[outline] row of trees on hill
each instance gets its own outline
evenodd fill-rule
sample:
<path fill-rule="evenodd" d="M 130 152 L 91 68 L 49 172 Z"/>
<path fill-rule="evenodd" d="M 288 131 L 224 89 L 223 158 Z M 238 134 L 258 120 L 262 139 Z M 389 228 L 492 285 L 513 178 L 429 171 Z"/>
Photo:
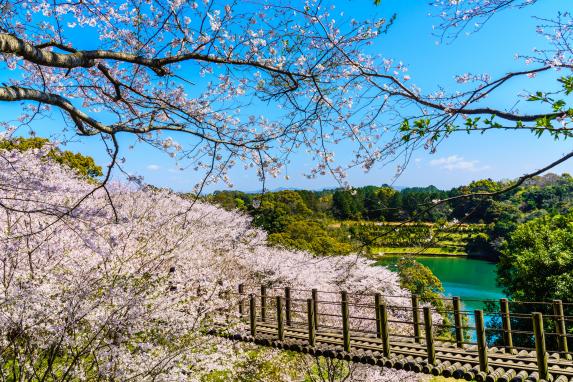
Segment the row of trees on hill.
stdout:
<path fill-rule="evenodd" d="M 519 187 L 494 197 L 456 198 L 457 196 L 479 192 L 496 192 L 507 187 L 508 182 L 499 182 L 488 179 L 473 182 L 467 185 L 447 190 L 441 190 L 433 186 L 409 188 L 397 190 L 386 185 L 356 188 L 315 191 L 303 190 L 289 190 L 259 194 L 252 194 L 235 191 L 216 192 L 208 196 L 208 200 L 229 209 L 238 209 L 249 213 L 253 218 L 254 224 L 263 228 L 272 235 L 279 235 L 282 243 L 289 232 L 312 232 L 314 238 L 321 237 L 322 246 L 318 244 L 311 246 L 318 248 L 313 252 L 324 253 L 340 253 L 349 249 L 345 246 L 340 247 L 326 244 L 333 236 L 344 236 L 353 232 L 341 232 L 333 234 L 325 221 L 418 222 L 427 222 L 443 224 L 447 222 L 474 223 L 485 223 L 485 230 L 473 238 L 468 244 L 468 251 L 498 254 L 505 239 L 519 224 L 541 216 L 567 213 L 573 204 L 573 178 L 567 174 L 559 175 L 550 174 L 531 179 Z M 436 201 L 452 199 L 441 204 Z"/>
<path fill-rule="evenodd" d="M 310 215 L 333 218 L 339 220 L 362 220 L 395 222 L 408 220 L 415 221 L 434 222 L 454 219 L 468 223 L 493 223 L 506 215 L 557 213 L 567 211 L 573 203 L 573 178 L 568 174 L 559 175 L 549 174 L 531 180 L 522 186 L 493 198 L 459 198 L 437 205 L 436 201 L 477 192 L 496 192 L 507 186 L 508 182 L 487 179 L 472 182 L 467 185 L 446 190 L 440 190 L 434 186 L 406 188 L 398 190 L 386 185 L 380 186 L 369 186 L 350 189 L 338 189 L 317 191 L 301 190 L 289 190 L 260 194 L 246 193 L 238 191 L 218 191 L 208 196 L 209 200 L 229 209 L 235 208 L 251 212 L 256 216 L 263 215 L 271 208 L 275 214 L 286 213 L 300 215 Z"/>

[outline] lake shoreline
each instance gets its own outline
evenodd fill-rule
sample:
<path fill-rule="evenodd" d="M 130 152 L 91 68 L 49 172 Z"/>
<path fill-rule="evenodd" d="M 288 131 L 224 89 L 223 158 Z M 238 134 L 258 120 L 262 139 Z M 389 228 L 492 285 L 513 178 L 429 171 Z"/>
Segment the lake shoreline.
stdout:
<path fill-rule="evenodd" d="M 367 257 L 374 260 L 380 260 L 386 256 L 390 256 L 394 257 L 398 256 L 419 257 L 439 257 L 460 258 L 464 258 L 482 260 L 490 262 L 497 263 L 499 259 L 497 257 L 482 253 L 462 253 L 440 252 L 426 252 L 404 251 L 405 252 L 397 251 L 396 252 L 390 251 L 379 251 L 381 252 L 367 254 Z"/>
<path fill-rule="evenodd" d="M 466 310 L 484 309 L 483 300 L 496 300 L 506 297 L 501 287 L 498 286 L 496 282 L 497 275 L 495 263 L 488 259 L 466 256 L 441 256 L 420 254 L 413 256 L 418 262 L 428 267 L 441 282 L 444 288 L 444 296 L 449 297 L 458 296 L 461 300 Z M 386 254 L 371 259 L 375 260 L 377 265 L 386 267 L 391 270 L 395 270 L 396 264 L 403 254 L 393 255 Z"/>
<path fill-rule="evenodd" d="M 372 254 L 368 256 L 370 258 L 374 260 L 378 260 L 386 256 L 399 256 L 404 255 L 402 256 L 419 257 L 465 257 L 469 258 L 472 257 L 468 254 L 464 254 L 442 253 L 431 253 L 409 252 L 385 252 L 382 254 Z"/>

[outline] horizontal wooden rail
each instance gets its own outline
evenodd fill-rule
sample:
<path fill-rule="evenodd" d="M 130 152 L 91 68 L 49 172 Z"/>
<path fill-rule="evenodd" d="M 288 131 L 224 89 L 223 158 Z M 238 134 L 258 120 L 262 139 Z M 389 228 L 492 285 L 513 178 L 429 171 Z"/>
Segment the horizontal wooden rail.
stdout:
<path fill-rule="evenodd" d="M 546 305 L 519 303 L 519 311 L 512 310 L 516 303 L 505 299 L 497 301 L 499 312 L 494 312 L 498 320 L 490 322 L 482 309 L 471 313 L 463 310 L 463 301 L 454 295 L 442 309 L 436 309 L 415 295 L 403 300 L 403 305 L 391 305 L 383 294 L 351 294 L 344 291 L 337 294 L 312 289 L 307 291 L 290 288 L 274 288 L 268 287 L 248 288 L 242 284 L 235 295 L 240 320 L 248 321 L 250 330 L 246 332 L 229 332 L 223 323 L 217 324 L 221 329 L 210 332 L 235 340 L 248 342 L 315 355 L 433 374 L 462 379 L 505 381 L 546 380 L 573 381 L 573 362 L 569 353 L 567 339 L 571 336 L 566 313 L 573 314 L 573 308 L 558 300 L 552 302 L 546 314 L 524 310 L 527 305 L 536 308 Z M 512 320 L 528 318 L 531 331 L 512 329 Z M 528 338 L 534 347 L 515 346 L 515 336 Z M 492 346 L 492 339 L 498 341 L 501 346 Z M 549 332 L 545 327 L 548 322 L 552 325 Z M 487 327 L 495 321 L 499 326 Z M 249 301 L 247 313 L 245 301 Z M 489 300 L 490 308 L 495 305 Z"/>

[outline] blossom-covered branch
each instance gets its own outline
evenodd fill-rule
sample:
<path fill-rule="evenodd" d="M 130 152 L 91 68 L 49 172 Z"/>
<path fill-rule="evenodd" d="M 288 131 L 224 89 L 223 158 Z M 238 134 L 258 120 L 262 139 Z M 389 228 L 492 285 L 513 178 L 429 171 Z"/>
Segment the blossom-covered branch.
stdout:
<path fill-rule="evenodd" d="M 51 108 L 59 109 L 80 135 L 104 136 L 126 132 L 211 175 L 210 181 L 227 180 L 227 170 L 238 163 L 257 168 L 261 179 L 265 173 L 276 176 L 285 165 L 292 151 L 302 146 L 314 153 L 317 166 L 309 176 L 329 171 L 340 176 L 342 169 L 330 166 L 333 159 L 331 145 L 343 140 L 358 140 L 360 149 L 368 156 L 376 155 L 362 142 L 376 126 L 360 126 L 348 95 L 361 88 L 360 77 L 352 65 L 369 61 L 369 56 L 363 54 L 364 48 L 383 31 L 384 19 L 357 21 L 338 26 L 330 13 L 336 8 L 314 0 L 298 5 L 279 0 L 269 3 L 156 1 L 141 3 L 131 3 L 112 0 L 74 3 L 59 1 L 48 3 L 34 0 L 2 1 L 0 27 L 0 56 L 6 67 L 15 71 L 0 89 L 0 101 L 24 102 L 25 110 L 17 120 L 10 121 L 9 133 L 17 126 L 33 126 L 33 120 L 43 116 L 52 116 Z M 215 163 L 208 159 L 215 153 Z"/>

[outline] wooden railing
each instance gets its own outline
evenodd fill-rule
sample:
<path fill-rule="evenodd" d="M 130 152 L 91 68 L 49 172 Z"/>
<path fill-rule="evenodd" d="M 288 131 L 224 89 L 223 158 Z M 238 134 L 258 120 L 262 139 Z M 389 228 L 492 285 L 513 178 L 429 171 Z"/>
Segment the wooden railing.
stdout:
<path fill-rule="evenodd" d="M 573 380 L 573 364 L 568 348 L 572 338 L 573 304 L 557 300 L 549 302 L 529 302 L 484 300 L 485 309 L 469 311 L 463 309 L 463 301 L 457 297 L 440 299 L 439 304 L 422 303 L 417 295 L 393 296 L 330 292 L 261 286 L 239 285 L 236 299 L 241 320 L 248 322 L 248 333 L 226 331 L 218 334 L 234 339 L 322 356 L 334 357 L 353 361 L 459 378 L 494 381 L 555 380 L 561 382 Z"/>

